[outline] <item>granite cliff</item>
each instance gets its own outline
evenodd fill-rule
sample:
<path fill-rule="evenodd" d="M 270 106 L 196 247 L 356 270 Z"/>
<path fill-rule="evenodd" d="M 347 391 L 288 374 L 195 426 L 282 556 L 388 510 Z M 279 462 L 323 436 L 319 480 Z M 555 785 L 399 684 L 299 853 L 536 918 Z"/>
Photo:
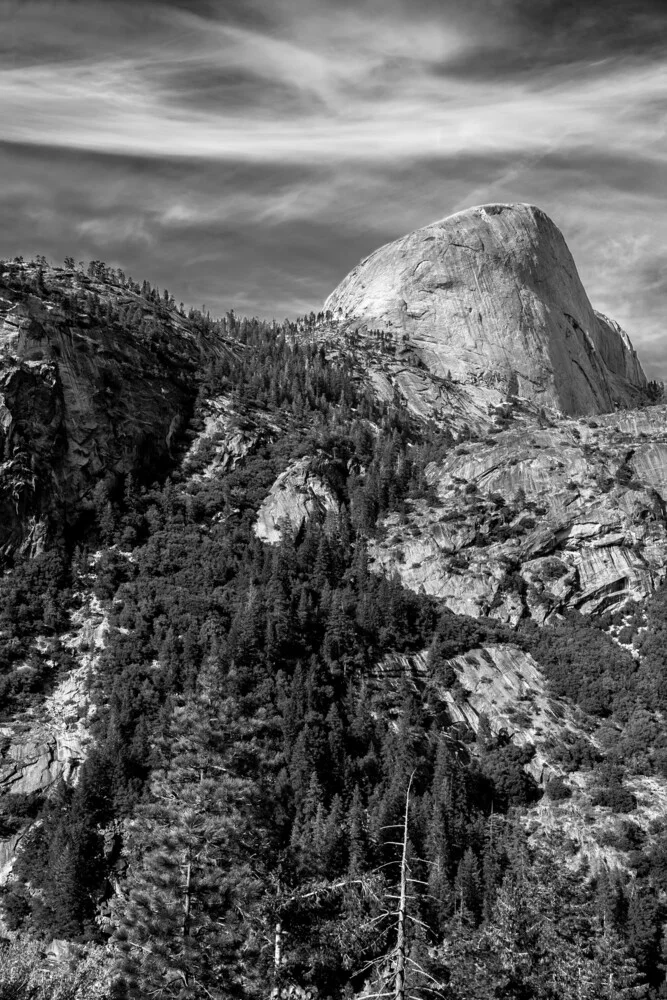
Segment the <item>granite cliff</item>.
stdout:
<path fill-rule="evenodd" d="M 230 348 L 198 328 L 169 300 L 99 265 L 88 272 L 15 261 L 0 263 L 0 443 L 4 457 L 0 468 L 0 556 L 9 557 L 19 548 L 38 552 L 52 532 L 75 522 L 83 511 L 92 509 L 94 489 L 101 481 L 108 493 L 129 474 L 148 482 L 173 464 L 178 437 L 190 415 L 197 389 L 196 374 Z"/>
<path fill-rule="evenodd" d="M 425 407 L 434 416 L 441 405 L 475 411 L 501 402 L 509 394 L 524 397 L 537 406 L 571 415 L 596 414 L 638 403 L 647 383 L 628 336 L 617 325 L 593 310 L 561 232 L 541 210 L 528 205 L 488 205 L 468 210 L 422 228 L 375 251 L 351 271 L 325 302 L 326 313 L 346 330 L 376 331 L 397 338 L 399 350 L 411 371 L 398 378 L 398 390 L 416 410 Z"/>
<path fill-rule="evenodd" d="M 427 472 L 438 500 L 409 502 L 404 515 L 392 514 L 384 521 L 385 534 L 371 546 L 379 571 L 397 572 L 407 586 L 441 597 L 453 611 L 473 615 L 491 615 L 514 623 L 527 616 L 541 623 L 569 608 L 589 614 L 618 610 L 628 599 L 643 600 L 664 579 L 667 559 L 665 406 L 659 405 L 635 412 L 621 412 L 591 420 L 562 420 L 558 424 L 532 423 L 520 414 L 485 439 L 457 445 L 441 462 L 429 464 Z"/>

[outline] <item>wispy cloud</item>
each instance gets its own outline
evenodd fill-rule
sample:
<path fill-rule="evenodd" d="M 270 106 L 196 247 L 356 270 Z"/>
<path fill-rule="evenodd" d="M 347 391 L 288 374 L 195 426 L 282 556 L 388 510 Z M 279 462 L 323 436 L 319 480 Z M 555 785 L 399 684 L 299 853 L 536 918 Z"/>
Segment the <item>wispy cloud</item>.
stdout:
<path fill-rule="evenodd" d="M 626 62 L 590 67 L 574 76 L 567 71 L 507 80 L 500 88 L 494 80 L 459 79 L 454 72 L 460 55 L 474 51 L 475 40 L 456 28 L 425 23 L 383 25 L 351 14 L 314 40 L 290 41 L 257 30 L 211 21 L 196 15 L 170 12 L 163 17 L 163 35 L 137 51 L 136 41 L 125 51 L 98 54 L 83 44 L 84 58 L 9 67 L 0 72 L 0 128 L 5 141 L 45 144 L 110 153 L 272 162 L 379 161 L 497 151 L 525 155 L 596 136 L 598 143 L 624 150 L 656 146 L 655 112 L 667 88 L 667 66 L 661 63 Z M 444 72 L 451 58 L 452 73 Z"/>
<path fill-rule="evenodd" d="M 616 315 L 661 373 L 667 375 L 667 359 L 660 356 L 667 237 L 662 233 L 667 197 L 663 191 L 667 154 L 664 95 L 667 91 L 666 10 L 654 0 L 596 0 L 571 4 L 548 0 L 405 0 L 351 2 L 320 0 L 133 2 L 90 0 L 86 3 L 0 2 L 0 210 L 4 212 L 0 252 L 13 253 L 29 239 L 35 250 L 117 258 L 138 273 L 140 267 L 181 295 L 222 309 L 229 306 L 278 314 L 316 306 L 358 257 L 382 241 L 469 204 L 495 200 L 535 201 L 563 227 L 595 304 Z"/>

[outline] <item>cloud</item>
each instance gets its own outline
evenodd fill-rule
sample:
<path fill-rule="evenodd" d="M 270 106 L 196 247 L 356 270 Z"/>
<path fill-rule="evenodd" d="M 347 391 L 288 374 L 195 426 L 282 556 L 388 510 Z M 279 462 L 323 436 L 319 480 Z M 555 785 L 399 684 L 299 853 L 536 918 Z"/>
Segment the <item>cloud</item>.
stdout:
<path fill-rule="evenodd" d="M 626 324 L 640 351 L 645 343 L 655 370 L 667 376 L 667 360 L 659 357 L 667 244 L 660 221 L 665 216 L 666 9 L 652 0 L 558 0 L 365 0 L 242 0 L 175 2 L 0 0 L 0 209 L 3 214 L 0 253 L 43 252 L 56 256 L 100 257 L 168 287 L 187 302 L 279 315 L 316 308 L 349 267 L 379 244 L 472 203 L 515 200 L 536 202 L 561 225 L 594 303 Z"/>
<path fill-rule="evenodd" d="M 370 162 L 497 151 L 527 156 L 569 143 L 583 142 L 593 135 L 600 144 L 620 150 L 654 146 L 663 138 L 656 135 L 654 110 L 667 86 L 667 67 L 661 65 L 620 67 L 613 72 L 586 78 L 512 82 L 499 89 L 492 83 L 447 83 L 410 67 L 400 87 L 379 88 L 367 70 L 355 84 L 353 69 L 334 68 L 314 57 L 296 73 L 297 52 L 273 51 L 274 63 L 257 38 L 261 73 L 238 67 L 241 78 L 232 76 L 229 67 L 217 77 L 221 96 L 217 107 L 211 93 L 203 107 L 185 107 L 173 96 L 178 75 L 156 62 L 139 67 L 129 59 L 0 71 L 3 99 L 0 109 L 0 126 L 5 141 L 45 144 L 107 153 L 284 163 L 365 161 Z M 202 58 L 189 66 L 190 98 L 200 79 L 215 80 L 217 69 Z M 263 88 L 260 79 L 272 69 L 274 75 Z M 178 68 L 181 79 L 188 74 L 181 61 Z M 240 61 L 252 63 L 249 53 Z M 246 104 L 238 98 L 244 89 Z"/>

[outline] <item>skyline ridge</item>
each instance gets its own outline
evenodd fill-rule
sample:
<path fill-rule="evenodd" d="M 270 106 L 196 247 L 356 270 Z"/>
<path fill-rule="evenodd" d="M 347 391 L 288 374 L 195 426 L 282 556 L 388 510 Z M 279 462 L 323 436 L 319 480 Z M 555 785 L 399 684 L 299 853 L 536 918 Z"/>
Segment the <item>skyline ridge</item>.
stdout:
<path fill-rule="evenodd" d="M 559 4 L 553 0 L 455 3 L 360 3 L 251 0 L 247 3 L 174 2 L 55 4 L 42 0 L 19 4 L 0 2 L 0 83 L 1 255 L 44 253 L 52 258 L 105 259 L 172 289 L 178 298 L 220 313 L 228 309 L 280 318 L 314 309 L 356 261 L 378 246 L 473 203 L 518 201 L 539 204 L 566 234 L 586 286 L 599 309 L 616 318 L 640 348 L 653 378 L 667 375 L 662 339 L 667 272 L 664 178 L 667 161 L 663 110 L 667 10 L 658 2 Z"/>

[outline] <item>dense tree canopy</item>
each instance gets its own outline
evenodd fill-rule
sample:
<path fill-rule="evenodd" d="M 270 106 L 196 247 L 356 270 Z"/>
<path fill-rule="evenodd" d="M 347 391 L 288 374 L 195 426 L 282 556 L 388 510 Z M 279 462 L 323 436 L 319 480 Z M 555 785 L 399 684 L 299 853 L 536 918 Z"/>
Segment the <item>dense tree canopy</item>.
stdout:
<path fill-rule="evenodd" d="M 201 428 L 212 398 L 224 398 L 240 422 L 269 415 L 244 459 L 228 465 L 224 474 L 205 475 L 218 442 L 191 453 L 161 482 L 141 484 L 127 476 L 96 490 L 93 516 L 32 562 L 19 563 L 0 582 L 0 697 L 8 714 L 50 688 L 72 663 L 60 640 L 70 613 L 92 589 L 109 613 L 110 631 L 93 683 L 95 743 L 74 786 L 14 801 L 2 816 L 4 832 L 31 821 L 0 903 L 8 929 L 43 940 L 65 937 L 93 949 L 109 944 L 114 997 L 260 997 L 291 982 L 336 999 L 387 982 L 383 961 L 397 940 L 391 905 L 400 853 L 396 835 L 410 786 L 409 851 L 412 876 L 410 958 L 435 981 L 440 997 L 572 998 L 658 996 L 663 981 L 661 944 L 667 866 L 664 833 L 646 850 L 629 817 L 624 835 L 636 862 L 633 879 L 575 865 L 566 838 L 536 848 L 516 817 L 542 793 L 526 768 L 533 754 L 481 720 L 477 734 L 453 722 L 432 689 L 449 690 L 456 680 L 451 658 L 487 642 L 518 641 L 542 663 L 555 695 L 569 698 L 594 717 L 624 727 L 618 748 L 596 754 L 585 740 L 554 748 L 565 770 L 595 769 L 602 804 L 632 817 L 632 795 L 624 785 L 622 753 L 644 754 L 646 773 L 663 773 L 667 754 L 652 710 L 664 707 L 664 592 L 650 603 L 640 663 L 610 640 L 603 628 L 576 615 L 557 625 L 515 632 L 495 621 L 467 619 L 369 569 L 368 544 L 388 511 L 401 513 L 413 499 L 433 500 L 424 469 L 450 446 L 446 436 L 417 424 L 401 407 L 379 402 L 357 380 L 352 359 L 297 336 L 297 326 L 190 314 L 195 329 L 235 339 L 239 349 L 202 373 L 196 412 L 181 441 L 182 454 Z M 284 525 L 279 543 L 266 545 L 253 532 L 258 509 L 278 475 L 296 458 L 305 456 L 336 497 L 336 511 L 312 517 L 297 531 Z M 386 656 L 427 651 L 432 688 L 422 691 L 407 674 L 385 685 L 378 666 Z M 171 297 L 115 274 L 112 279 L 167 312 L 177 309 Z M 103 322 L 138 325 L 145 320 L 91 300 L 86 305 Z M 551 802 L 568 800 L 566 779 L 547 785 Z M 92 262 L 89 277 L 111 280 L 102 262 Z"/>

